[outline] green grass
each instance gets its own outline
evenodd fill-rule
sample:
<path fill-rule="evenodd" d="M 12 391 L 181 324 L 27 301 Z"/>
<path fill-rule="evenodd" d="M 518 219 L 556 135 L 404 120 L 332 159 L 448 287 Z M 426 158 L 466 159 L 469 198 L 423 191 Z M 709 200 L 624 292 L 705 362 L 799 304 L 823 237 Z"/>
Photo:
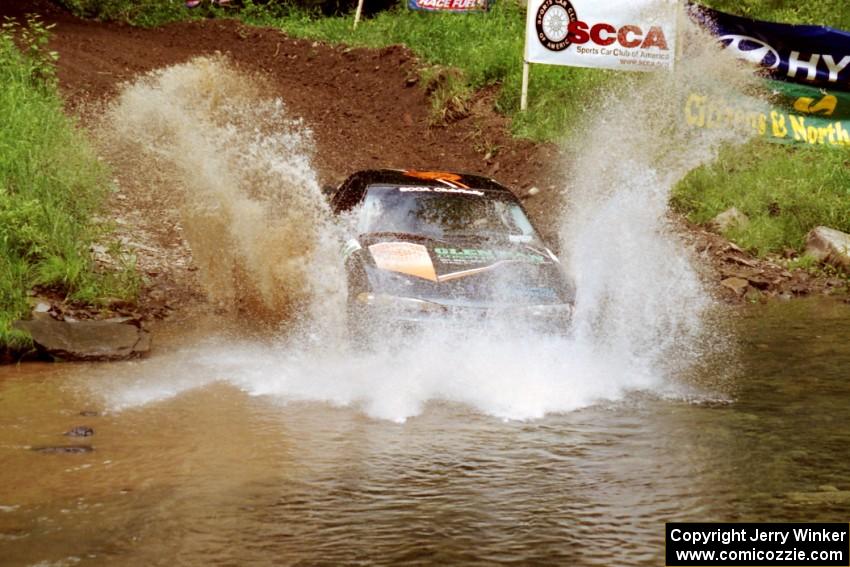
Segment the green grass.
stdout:
<path fill-rule="evenodd" d="M 718 10 L 762 20 L 798 24 L 812 24 L 825 25 L 850 31 L 850 11 L 845 0 L 826 0 L 820 1 L 804 0 L 703 0 L 702 3 Z"/>
<path fill-rule="evenodd" d="M 29 314 L 28 291 L 37 286 L 65 296 L 72 301 L 94 303 L 106 296 L 129 298 L 135 294 L 137 283 L 131 266 L 109 273 L 98 273 L 90 257 L 90 243 L 105 236 L 105 229 L 93 223 L 92 219 L 100 209 L 109 189 L 109 175 L 73 121 L 65 116 L 56 88 L 53 67 L 55 55 L 45 50 L 47 31 L 37 22 L 31 21 L 27 31 L 8 23 L 0 29 L 0 115 L 4 118 L 0 132 L 0 345 L 14 348 L 27 345 L 29 338 L 11 328 L 11 322 Z M 18 45 L 12 39 L 17 35 Z"/>
<path fill-rule="evenodd" d="M 732 230 L 726 235 L 739 245 L 761 255 L 787 248 L 802 249 L 806 233 L 816 225 L 825 225 L 850 233 L 850 152 L 815 148 L 794 148 L 758 141 L 741 148 L 727 148 L 713 164 L 695 169 L 676 188 L 672 203 L 696 222 L 705 223 L 721 212 L 734 205 L 751 219 L 746 228 Z"/>
<path fill-rule="evenodd" d="M 802 252 L 807 232 L 818 225 L 824 225 L 850 233 L 850 154 L 848 150 L 782 146 L 755 140 L 743 148 L 725 149 L 715 163 L 695 169 L 679 184 L 674 193 L 673 205 L 695 222 L 705 223 L 721 212 L 734 205 L 751 219 L 747 227 L 731 229 L 725 236 L 737 244 L 759 255 L 780 252 L 787 248 Z M 759 19 L 789 23 L 826 25 L 850 31 L 850 12 L 843 1 L 805 2 L 786 0 L 713 0 L 705 3 L 717 9 Z M 811 268 L 811 259 L 803 255 L 798 267 Z"/>
<path fill-rule="evenodd" d="M 314 39 L 353 46 L 377 48 L 395 44 L 405 44 L 427 65 L 438 65 L 458 69 L 465 79 L 465 84 L 457 84 L 458 90 L 477 89 L 494 84 L 502 85 L 496 104 L 499 111 L 514 117 L 514 135 L 538 140 L 552 140 L 558 138 L 567 126 L 575 121 L 588 105 L 592 103 L 600 86 L 610 81 L 616 74 L 598 70 L 537 65 L 532 66 L 529 97 L 529 111 L 523 115 L 518 115 L 524 40 L 524 10 L 511 0 L 497 4 L 488 14 L 440 14 L 411 11 L 401 7 L 381 13 L 364 21 L 353 31 L 351 17 L 315 17 L 309 13 L 298 9 L 274 13 L 264 7 L 247 6 L 240 17 L 248 23 L 277 27 L 291 36 Z"/>
<path fill-rule="evenodd" d="M 120 21 L 143 27 L 153 27 L 176 21 L 183 20 L 208 14 L 207 8 L 201 8 L 191 11 L 186 8 L 182 0 L 56 0 L 56 3 L 66 8 L 73 13 L 81 17 L 98 19 L 106 21 Z"/>

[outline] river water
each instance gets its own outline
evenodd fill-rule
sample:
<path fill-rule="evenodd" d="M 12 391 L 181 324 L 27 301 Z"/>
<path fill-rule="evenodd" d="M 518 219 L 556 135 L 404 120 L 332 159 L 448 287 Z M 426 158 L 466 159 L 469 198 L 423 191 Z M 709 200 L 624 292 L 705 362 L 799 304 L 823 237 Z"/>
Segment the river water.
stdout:
<path fill-rule="evenodd" d="M 750 307 L 732 316 L 735 328 L 728 349 L 682 380 L 688 388 L 632 390 L 617 398 L 535 419 L 505 420 L 472 405 L 432 399 L 405 421 L 376 418 L 358 404 L 343 405 L 253 391 L 223 377 L 133 404 L 115 393 L 160 380 L 156 359 L 173 360 L 175 353 L 156 354 L 151 362 L 102 365 L 26 365 L 0 368 L 0 565 L 218 565 L 462 564 L 662 565 L 664 521 L 847 521 L 850 506 L 850 305 L 804 301 Z M 82 454 L 44 454 L 31 447 L 89 443 L 95 450 Z M 61 433 L 79 424 L 94 427 L 94 437 L 64 438 Z M 521 392 L 523 375 L 513 376 Z"/>

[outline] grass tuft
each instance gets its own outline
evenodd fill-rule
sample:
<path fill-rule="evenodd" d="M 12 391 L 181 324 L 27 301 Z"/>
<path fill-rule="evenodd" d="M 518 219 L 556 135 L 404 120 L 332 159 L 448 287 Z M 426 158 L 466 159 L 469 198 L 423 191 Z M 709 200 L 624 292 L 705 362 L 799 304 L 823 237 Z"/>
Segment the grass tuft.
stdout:
<path fill-rule="evenodd" d="M 755 141 L 742 148 L 730 148 L 722 151 L 716 162 L 693 171 L 677 186 L 672 203 L 694 222 L 706 223 L 719 213 L 734 206 L 749 217 L 750 221 L 746 227 L 733 229 L 726 235 L 739 245 L 761 255 L 789 248 L 802 251 L 806 233 L 819 224 L 850 233 L 850 154 L 844 151 L 819 148 L 793 148 L 761 141 Z"/>
<path fill-rule="evenodd" d="M 108 171 L 99 161 L 80 130 L 64 113 L 57 91 L 53 64 L 57 55 L 45 49 L 49 29 L 36 19 L 31 19 L 25 28 L 9 21 L 0 26 L 0 116 L 4 117 L 0 137 L 0 346 L 18 348 L 27 345 L 27 335 L 11 329 L 11 322 L 28 315 L 30 309 L 28 292 L 36 286 L 61 294 L 70 300 L 92 302 L 98 297 L 113 296 L 132 298 L 137 291 L 138 283 L 130 265 L 111 273 L 100 270 L 91 259 L 90 245 L 106 235 L 91 220 L 99 210 L 110 189 Z"/>
<path fill-rule="evenodd" d="M 209 15 L 210 8 L 198 8 L 191 10 L 186 8 L 183 1 L 177 0 L 58 0 L 56 2 L 79 17 L 99 19 L 105 21 L 119 21 L 142 27 L 154 27 L 176 21 Z"/>

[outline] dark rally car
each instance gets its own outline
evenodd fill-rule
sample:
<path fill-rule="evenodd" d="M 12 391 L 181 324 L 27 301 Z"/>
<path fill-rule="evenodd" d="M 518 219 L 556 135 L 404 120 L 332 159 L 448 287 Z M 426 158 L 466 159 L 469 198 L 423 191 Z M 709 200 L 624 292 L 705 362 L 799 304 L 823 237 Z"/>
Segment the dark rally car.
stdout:
<path fill-rule="evenodd" d="M 507 188 L 490 179 L 481 176 L 432 171 L 371 170 L 354 173 L 330 197 L 331 208 L 336 215 L 351 215 L 352 234 L 342 249 L 348 281 L 348 312 L 350 332 L 358 336 L 378 325 L 419 329 L 430 323 L 449 320 L 480 321 L 496 319 L 557 332 L 566 330 L 573 311 L 574 288 L 555 255 L 548 249 L 529 220 L 519 200 Z"/>

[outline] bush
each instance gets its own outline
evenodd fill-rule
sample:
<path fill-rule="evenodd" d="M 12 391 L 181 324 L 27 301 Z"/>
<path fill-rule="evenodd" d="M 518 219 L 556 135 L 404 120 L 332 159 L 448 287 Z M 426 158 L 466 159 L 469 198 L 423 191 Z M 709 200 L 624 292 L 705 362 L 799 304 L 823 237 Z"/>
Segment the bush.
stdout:
<path fill-rule="evenodd" d="M 794 148 L 756 140 L 745 147 L 724 150 L 716 162 L 692 171 L 675 190 L 673 204 L 695 222 L 706 223 L 719 213 L 734 206 L 747 215 L 751 220 L 746 228 L 732 230 L 726 235 L 741 246 L 761 255 L 789 248 L 802 251 L 806 233 L 817 225 L 824 225 L 850 233 L 850 154 L 843 150 L 805 147 Z"/>
<path fill-rule="evenodd" d="M 53 63 L 57 54 L 45 50 L 48 31 L 38 20 L 31 20 L 25 29 L 8 21 L 0 27 L 0 114 L 3 118 L 3 127 L 0 131 L 0 345 L 19 346 L 28 342 L 24 335 L 10 329 L 11 322 L 28 314 L 27 292 L 34 286 L 48 288 L 72 300 L 92 302 L 105 295 L 129 298 L 135 294 L 135 279 L 129 267 L 111 274 L 97 272 L 90 256 L 90 244 L 104 235 L 104 230 L 91 221 L 109 191 L 108 173 L 73 122 L 65 116 L 56 89 Z"/>
<path fill-rule="evenodd" d="M 183 0 L 55 0 L 59 4 L 80 17 L 91 18 L 107 21 L 121 21 L 144 27 L 151 27 L 160 25 L 170 22 L 185 19 L 191 16 L 190 11 L 186 9 Z"/>

